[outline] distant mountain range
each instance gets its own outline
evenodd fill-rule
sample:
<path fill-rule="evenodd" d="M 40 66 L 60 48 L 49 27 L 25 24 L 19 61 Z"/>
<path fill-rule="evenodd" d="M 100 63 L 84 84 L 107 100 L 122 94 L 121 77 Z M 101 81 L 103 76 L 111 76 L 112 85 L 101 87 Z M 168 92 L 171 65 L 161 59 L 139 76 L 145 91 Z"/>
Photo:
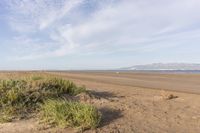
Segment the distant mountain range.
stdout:
<path fill-rule="evenodd" d="M 152 63 L 154 64 L 141 65 L 137 65 L 129 67 L 121 68 L 119 69 L 122 70 L 200 70 L 200 64 L 196 64 L 180 63 Z"/>

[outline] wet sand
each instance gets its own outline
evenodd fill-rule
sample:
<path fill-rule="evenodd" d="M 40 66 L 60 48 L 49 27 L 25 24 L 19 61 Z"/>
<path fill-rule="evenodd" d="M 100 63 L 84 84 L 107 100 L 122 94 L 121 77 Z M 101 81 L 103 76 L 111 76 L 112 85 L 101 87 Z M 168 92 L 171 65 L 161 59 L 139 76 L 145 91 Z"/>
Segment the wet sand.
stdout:
<path fill-rule="evenodd" d="M 114 72 L 61 72 L 63 73 L 55 72 L 57 73 L 51 72 L 55 74 L 63 75 L 68 78 L 73 79 L 78 79 L 84 81 L 90 81 L 94 82 L 112 84 L 124 86 L 137 87 L 153 89 L 166 90 L 176 91 L 180 92 L 195 93 L 200 94 L 200 74 L 178 74 L 154 73 L 150 73 L 122 72 L 118 72 L 120 73 Z"/>

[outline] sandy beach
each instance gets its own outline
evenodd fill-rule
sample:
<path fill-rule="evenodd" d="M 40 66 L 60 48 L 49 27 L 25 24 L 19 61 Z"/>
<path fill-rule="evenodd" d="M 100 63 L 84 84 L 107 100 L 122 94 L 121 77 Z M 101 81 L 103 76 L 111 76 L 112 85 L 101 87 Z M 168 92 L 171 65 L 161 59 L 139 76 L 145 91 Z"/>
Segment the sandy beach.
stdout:
<path fill-rule="evenodd" d="M 159 133 L 157 132 L 168 133 L 176 132 L 183 133 L 195 133 L 200 131 L 200 81 L 200 74 L 170 74 L 148 73 L 127 73 L 119 72 L 121 73 L 111 72 L 44 72 L 47 74 L 68 79 L 79 85 L 83 85 L 93 93 L 98 98 L 91 101 L 102 113 L 102 120 L 99 128 L 92 130 L 86 130 L 85 132 L 91 133 L 95 132 L 102 133 L 106 132 L 115 133 Z M 33 117 L 32 119 L 18 121 L 11 123 L 0 124 L 0 133 L 33 132 L 77 132 L 76 130 L 67 128 L 68 129 L 61 129 L 53 128 L 41 129 L 39 123 L 38 124 Z M 170 95 L 174 96 L 168 99 L 167 96 L 171 96 Z"/>

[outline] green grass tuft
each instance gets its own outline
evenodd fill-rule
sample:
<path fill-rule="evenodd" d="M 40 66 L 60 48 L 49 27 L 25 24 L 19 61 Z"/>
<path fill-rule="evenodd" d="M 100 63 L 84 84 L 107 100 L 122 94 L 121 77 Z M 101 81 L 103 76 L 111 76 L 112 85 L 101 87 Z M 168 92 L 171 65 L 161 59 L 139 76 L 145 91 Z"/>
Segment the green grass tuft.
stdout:
<path fill-rule="evenodd" d="M 83 130 L 91 128 L 96 128 L 99 124 L 101 116 L 97 109 L 93 106 L 76 102 L 68 101 L 64 100 L 65 95 L 69 95 L 74 96 L 83 92 L 87 92 L 85 87 L 80 87 L 76 86 L 73 82 L 66 80 L 55 78 L 47 78 L 37 76 L 27 78 L 18 80 L 9 79 L 7 80 L 0 80 L 0 122 L 10 122 L 14 119 L 20 119 L 29 117 L 33 113 L 39 113 L 40 118 L 46 123 L 61 127 L 77 127 Z"/>
<path fill-rule="evenodd" d="M 83 130 L 85 129 L 96 128 L 99 124 L 101 117 L 101 116 L 97 109 L 90 105 L 78 103 L 79 102 L 69 102 L 65 100 L 47 100 L 41 107 L 41 118 L 45 123 L 56 125 L 60 127 L 77 127 Z"/>
<path fill-rule="evenodd" d="M 39 107 L 39 104 L 43 103 L 46 99 L 58 98 L 63 96 L 64 95 L 68 94 L 69 95 L 76 95 L 82 92 L 84 92 L 87 90 L 83 87 L 78 87 L 73 83 L 69 81 L 61 79 L 53 78 L 49 79 L 44 79 L 36 80 L 32 79 L 20 80 L 0 80 L 0 120 L 1 122 L 5 121 L 6 122 L 16 118 L 23 118 L 27 116 L 31 113 L 37 111 Z"/>

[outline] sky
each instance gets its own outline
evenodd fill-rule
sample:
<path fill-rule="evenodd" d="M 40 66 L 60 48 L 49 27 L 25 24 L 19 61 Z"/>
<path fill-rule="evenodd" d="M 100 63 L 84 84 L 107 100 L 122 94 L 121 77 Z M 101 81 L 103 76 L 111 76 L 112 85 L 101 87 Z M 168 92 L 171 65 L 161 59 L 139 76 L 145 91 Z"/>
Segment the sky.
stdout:
<path fill-rule="evenodd" d="M 22 70 L 55 69 L 61 70 L 84 69 L 108 69 L 124 67 L 140 64 L 159 63 L 170 63 L 174 62 L 181 63 L 200 63 L 200 0 L 0 0 L 0 70 Z"/>

